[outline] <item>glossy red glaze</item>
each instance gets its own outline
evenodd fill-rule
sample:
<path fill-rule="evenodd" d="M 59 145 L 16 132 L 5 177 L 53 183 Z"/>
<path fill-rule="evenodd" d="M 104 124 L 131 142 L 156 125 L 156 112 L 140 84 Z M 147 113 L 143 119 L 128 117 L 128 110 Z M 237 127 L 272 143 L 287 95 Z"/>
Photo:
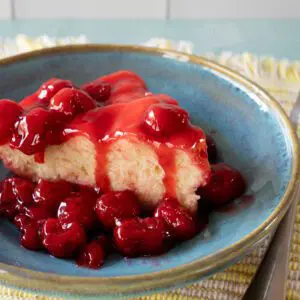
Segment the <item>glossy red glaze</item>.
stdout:
<path fill-rule="evenodd" d="M 104 82 L 111 88 L 109 99 L 104 102 L 103 106 L 96 108 L 96 102 L 85 92 L 75 88 L 71 82 L 58 79 L 51 79 L 42 86 L 36 94 L 36 100 L 31 98 L 20 103 L 28 112 L 16 122 L 13 136 L 10 145 L 14 148 L 18 149 L 29 155 L 34 154 L 37 162 L 43 163 L 44 159 L 43 152 L 47 145 L 60 144 L 76 136 L 86 136 L 95 146 L 97 163 L 95 173 L 97 186 L 104 192 L 110 191 L 110 183 L 107 172 L 107 154 L 111 144 L 117 139 L 125 138 L 134 142 L 138 140 L 148 144 L 156 152 L 159 161 L 165 172 L 164 182 L 166 193 L 170 196 L 176 197 L 176 182 L 174 176 L 176 172 L 176 149 L 181 149 L 191 156 L 193 163 L 199 167 L 203 173 L 204 180 L 198 184 L 203 186 L 209 179 L 210 169 L 207 157 L 205 135 L 201 129 L 191 125 L 187 112 L 178 106 L 177 101 L 166 95 L 153 95 L 148 92 L 144 81 L 137 75 L 129 71 L 120 71 L 99 78 L 92 82 L 86 84 L 82 87 L 99 101 L 103 101 L 108 95 L 108 91 L 104 92 L 105 97 L 101 93 Z M 42 103 L 49 107 L 35 107 Z"/>
<path fill-rule="evenodd" d="M 3 144 L 9 141 L 13 131 L 15 123 L 22 114 L 23 112 L 23 108 L 18 104 L 17 103 L 7 99 L 1 99 L 0 102 L 0 121 L 1 119 L 0 126 L 0 144 Z"/>
<path fill-rule="evenodd" d="M 63 123 L 67 122 L 71 120 L 75 117 L 76 111 L 76 104 L 74 100 L 75 96 L 75 90 L 71 88 L 63 88 L 53 96 L 50 100 L 49 106 L 49 110 L 55 112 L 61 119 Z"/>
<path fill-rule="evenodd" d="M 49 106 L 49 110 L 58 113 L 60 117 L 65 121 L 69 121 L 73 119 L 77 114 L 86 112 L 96 107 L 96 103 L 94 99 L 90 97 L 87 93 L 78 89 L 70 88 L 63 88 L 56 94 L 51 98 Z"/>
<path fill-rule="evenodd" d="M 103 225 L 107 229 L 112 229 L 116 226 L 116 221 L 119 221 L 132 218 L 139 216 L 141 211 L 140 206 L 138 200 L 136 196 L 133 192 L 126 190 L 128 191 L 112 192 L 108 192 L 97 199 L 95 210 L 98 218 Z"/>
<path fill-rule="evenodd" d="M 97 188 L 81 185 L 76 185 L 75 187 L 75 191 L 79 193 L 82 197 L 87 198 L 88 198 L 95 203 L 97 198 L 101 195 L 101 191 L 100 189 L 96 187 Z"/>
<path fill-rule="evenodd" d="M 16 178 L 8 178 L 4 180 L 3 180 L 0 185 L 0 216 L 3 216 L 11 220 L 12 220 L 19 211 L 19 207 L 20 205 L 17 201 L 16 195 L 15 194 L 13 190 L 13 183 L 15 179 Z"/>
<path fill-rule="evenodd" d="M 26 226 L 32 223 L 32 219 L 31 219 L 27 216 L 24 214 L 20 214 L 16 215 L 14 219 L 14 223 L 19 230 L 21 230 Z"/>
<path fill-rule="evenodd" d="M 7 218 L 10 220 L 13 220 L 14 218 L 18 213 L 18 211 L 14 205 L 10 204 L 5 204 L 0 206 L 0 216 Z"/>
<path fill-rule="evenodd" d="M 109 98 L 111 94 L 111 86 L 107 83 L 102 81 L 100 78 L 93 81 L 84 85 L 80 88 L 86 92 L 93 98 L 99 102 L 104 102 L 109 99 Z"/>
<path fill-rule="evenodd" d="M 33 203 L 33 199 L 32 194 L 34 190 L 35 186 L 36 185 L 32 182 L 26 179 L 15 177 L 16 178 L 11 178 L 12 188 L 14 194 L 16 198 L 20 205 L 29 205 Z"/>
<path fill-rule="evenodd" d="M 45 239 L 47 236 L 60 233 L 62 231 L 62 227 L 58 219 L 56 218 L 49 218 L 44 223 L 41 229 L 41 232 L 40 232 L 42 239 Z"/>
<path fill-rule="evenodd" d="M 21 105 L 26 108 L 38 105 L 42 105 L 46 106 L 48 105 L 51 98 L 59 91 L 64 88 L 70 87 L 74 87 L 73 83 L 70 81 L 57 78 L 51 78 L 42 84 L 38 90 L 33 94 L 25 98 L 21 101 Z"/>
<path fill-rule="evenodd" d="M 118 71 L 99 78 L 89 84 L 96 84 L 99 82 L 105 82 L 111 86 L 111 91 L 110 96 L 106 103 L 107 104 L 112 104 L 125 102 L 129 102 L 136 99 L 146 96 L 147 90 L 146 85 L 142 78 L 133 72 L 124 70 L 125 71 Z"/>
<path fill-rule="evenodd" d="M 131 257 L 147 255 L 153 255 L 160 254 L 164 249 L 164 226 L 162 220 L 155 218 L 147 218 L 143 219 L 137 218 L 126 220 L 116 227 L 115 228 L 113 233 L 114 237 L 114 241 L 119 251 L 124 255 L 128 257 Z"/>
<path fill-rule="evenodd" d="M 189 213 L 186 209 L 182 207 L 176 199 L 170 198 L 165 198 L 159 205 L 156 209 L 154 215 L 155 217 L 160 218 L 164 221 L 166 230 L 167 230 L 171 238 L 178 240 L 187 240 L 193 238 L 197 233 L 197 228 L 196 221 Z"/>
<path fill-rule="evenodd" d="M 143 125 L 144 129 L 150 136 L 159 137 L 167 137 L 171 135 L 179 132 L 183 130 L 187 126 L 189 121 L 188 119 L 189 117 L 187 112 L 178 106 L 176 105 L 164 103 L 160 103 L 158 104 L 154 104 L 149 106 L 145 113 L 144 121 Z"/>
<path fill-rule="evenodd" d="M 81 246 L 85 244 L 86 238 L 85 233 L 82 227 L 77 223 L 71 223 L 64 227 L 61 227 L 58 220 L 49 219 L 44 223 L 41 234 L 43 238 L 43 244 L 45 248 L 49 251 L 49 253 L 56 257 L 71 257 L 75 250 L 79 249 Z"/>
<path fill-rule="evenodd" d="M 199 188 L 198 192 L 202 198 L 211 202 L 215 206 L 220 206 L 225 204 L 234 199 L 239 197 L 243 195 L 246 189 L 246 185 L 245 181 L 240 172 L 232 168 L 224 163 L 221 163 L 212 165 L 212 176 L 210 182 L 204 187 Z"/>
<path fill-rule="evenodd" d="M 111 237 L 110 237 L 106 235 L 98 235 L 100 236 L 96 236 L 95 239 L 101 246 L 105 253 L 105 255 L 107 255 L 111 252 L 113 251 L 113 243 Z"/>
<path fill-rule="evenodd" d="M 13 185 L 12 185 L 14 178 L 7 178 L 1 182 L 0 189 L 0 207 L 9 204 L 15 204 L 16 202 L 16 197 L 13 191 Z"/>
<path fill-rule="evenodd" d="M 101 245 L 95 240 L 83 246 L 80 250 L 78 255 L 77 256 L 76 261 L 77 265 L 93 269 L 97 269 L 101 267 L 104 264 L 105 252 Z"/>
<path fill-rule="evenodd" d="M 43 152 L 47 144 L 46 141 L 46 132 L 49 128 L 51 119 L 49 111 L 40 107 L 38 107 L 33 109 L 26 114 L 19 118 L 15 125 L 15 127 L 12 138 L 10 142 L 11 148 L 20 150 L 27 155 L 31 155 L 38 152 Z"/>
<path fill-rule="evenodd" d="M 40 221 L 45 220 L 49 218 L 55 217 L 56 213 L 56 209 L 52 207 L 40 205 L 34 204 L 36 205 L 32 205 L 29 207 L 25 207 L 25 215 L 29 217 L 31 219 L 36 221 Z"/>
<path fill-rule="evenodd" d="M 64 136 L 66 140 L 79 135 L 87 136 L 95 144 L 97 153 L 96 154 L 97 163 L 96 170 L 96 181 L 98 186 L 105 192 L 110 191 L 110 183 L 107 174 L 107 164 L 106 157 L 110 143 L 119 138 L 125 137 L 130 140 L 134 141 L 139 140 L 149 144 L 157 152 L 159 160 L 162 164 L 168 180 L 172 184 L 166 184 L 167 193 L 173 195 L 175 190 L 173 177 L 176 173 L 174 148 L 185 150 L 192 158 L 195 164 L 204 172 L 205 176 L 208 181 L 210 170 L 207 158 L 200 155 L 202 151 L 206 152 L 205 136 L 202 130 L 193 126 L 188 122 L 181 131 L 175 132 L 168 136 L 153 136 L 144 130 L 145 113 L 150 105 L 165 105 L 165 101 L 169 102 L 170 97 L 163 95 L 149 96 L 125 103 L 120 103 L 97 108 L 75 118 L 64 130 Z M 172 163 L 162 163 L 167 160 Z"/>
<path fill-rule="evenodd" d="M 33 193 L 33 197 L 35 202 L 36 203 L 47 206 L 48 207 L 55 207 L 57 208 L 60 202 L 65 198 L 70 195 L 70 194 L 73 190 L 73 185 L 65 181 L 56 181 L 56 182 L 44 180 L 40 179 Z"/>
<path fill-rule="evenodd" d="M 67 198 L 61 202 L 57 212 L 57 216 L 63 227 L 71 223 L 75 222 L 79 224 L 87 230 L 92 229 L 95 224 L 96 220 L 96 215 L 94 210 L 95 204 L 95 199 L 85 198 L 79 194 L 80 195 L 72 195 Z"/>
<path fill-rule="evenodd" d="M 20 241 L 21 245 L 26 248 L 30 250 L 39 250 L 43 248 L 43 247 L 39 234 L 39 225 L 33 222 L 28 224 L 22 228 L 22 233 Z"/>

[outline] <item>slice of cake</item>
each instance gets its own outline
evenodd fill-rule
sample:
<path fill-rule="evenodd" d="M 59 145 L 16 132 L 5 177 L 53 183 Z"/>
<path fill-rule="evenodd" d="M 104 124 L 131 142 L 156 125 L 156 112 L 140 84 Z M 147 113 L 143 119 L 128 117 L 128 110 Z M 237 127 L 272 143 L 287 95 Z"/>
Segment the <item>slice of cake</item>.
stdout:
<path fill-rule="evenodd" d="M 196 210 L 198 197 L 195 193 L 198 187 L 206 185 L 210 177 L 210 168 L 207 156 L 206 138 L 203 131 L 190 123 L 188 113 L 180 107 L 175 100 L 166 95 L 152 95 L 147 89 L 144 81 L 137 75 L 129 71 L 121 71 L 102 77 L 79 88 L 67 80 L 51 79 L 42 85 L 36 93 L 25 98 L 19 105 L 7 99 L 0 101 L 0 155 L 6 166 L 17 174 L 28 177 L 35 181 L 39 178 L 51 180 L 61 180 L 98 187 L 104 191 L 129 189 L 136 193 L 145 208 L 153 208 L 166 195 L 177 198 L 180 203 L 192 212 Z"/>

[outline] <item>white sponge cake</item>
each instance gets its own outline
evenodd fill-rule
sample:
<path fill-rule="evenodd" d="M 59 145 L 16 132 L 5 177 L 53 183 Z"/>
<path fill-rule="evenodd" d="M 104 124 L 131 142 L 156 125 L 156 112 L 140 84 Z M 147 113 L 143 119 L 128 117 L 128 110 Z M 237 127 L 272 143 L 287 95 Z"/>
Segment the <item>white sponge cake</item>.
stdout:
<path fill-rule="evenodd" d="M 96 186 L 96 178 L 95 174 L 96 164 L 95 145 L 86 138 L 82 137 L 75 137 L 60 145 L 50 146 L 46 147 L 44 163 L 39 163 L 35 161 L 34 156 L 28 156 L 18 150 L 13 150 L 8 145 L 0 146 L 0 155 L 3 159 L 6 166 L 18 174 L 24 176 L 29 177 L 36 181 L 40 178 L 51 180 L 58 180 L 62 179 L 72 182 L 92 186 Z M 129 189 L 135 191 L 141 200 L 143 205 L 147 207 L 153 208 L 164 195 L 166 191 L 163 181 L 165 174 L 164 170 L 160 165 L 155 151 L 145 143 L 138 141 L 133 142 L 125 139 L 119 139 L 110 145 L 107 159 L 108 163 L 107 171 L 112 190 L 122 190 Z M 176 150 L 176 163 L 177 171 L 175 175 L 176 181 L 176 195 L 179 201 L 192 212 L 196 210 L 198 197 L 195 192 L 199 185 L 206 182 L 206 174 L 197 167 L 189 156 L 182 150 Z"/>

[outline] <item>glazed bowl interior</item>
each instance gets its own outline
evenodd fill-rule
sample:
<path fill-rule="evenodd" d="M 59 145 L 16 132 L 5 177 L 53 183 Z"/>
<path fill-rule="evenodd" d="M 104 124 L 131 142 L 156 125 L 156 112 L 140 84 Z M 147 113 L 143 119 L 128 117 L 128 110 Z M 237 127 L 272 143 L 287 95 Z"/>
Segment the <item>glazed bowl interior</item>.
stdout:
<path fill-rule="evenodd" d="M 206 234 L 201 234 L 189 241 L 177 246 L 166 254 L 156 257 L 125 259 L 117 255 L 110 257 L 103 267 L 97 271 L 78 267 L 73 261 L 56 259 L 43 252 L 31 252 L 20 247 L 18 241 L 19 234 L 14 226 L 4 220 L 0 220 L 0 263 L 38 271 L 70 276 L 93 277 L 109 277 L 148 274 L 182 266 L 200 260 L 205 261 L 206 257 L 219 253 L 248 239 L 249 244 L 259 229 L 260 233 L 280 215 L 279 209 L 286 210 L 289 200 L 288 184 L 293 184 L 295 174 L 295 153 L 296 149 L 294 138 L 282 113 L 266 95 L 262 96 L 260 91 L 255 92 L 256 87 L 248 88 L 238 76 L 234 79 L 228 72 L 203 60 L 196 61 L 184 55 L 142 51 L 138 49 L 101 47 L 82 50 L 69 47 L 64 50 L 48 52 L 30 57 L 8 61 L 0 65 L 0 98 L 10 98 L 18 101 L 26 95 L 35 91 L 40 84 L 51 77 L 59 77 L 69 79 L 78 84 L 94 79 L 102 75 L 122 69 L 129 69 L 140 75 L 145 81 L 150 91 L 154 93 L 165 93 L 175 98 L 190 114 L 193 123 L 200 126 L 214 137 L 223 160 L 239 170 L 246 178 L 248 185 L 247 196 L 228 210 L 213 213 Z M 2 179 L 7 175 L 8 171 L 2 164 L 0 170 Z"/>

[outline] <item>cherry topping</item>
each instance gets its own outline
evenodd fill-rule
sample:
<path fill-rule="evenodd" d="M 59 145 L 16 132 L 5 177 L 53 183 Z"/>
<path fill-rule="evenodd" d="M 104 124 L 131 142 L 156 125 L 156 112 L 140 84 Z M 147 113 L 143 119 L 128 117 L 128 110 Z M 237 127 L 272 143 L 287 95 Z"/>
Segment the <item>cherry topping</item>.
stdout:
<path fill-rule="evenodd" d="M 98 198 L 101 194 L 101 192 L 99 188 L 95 188 L 88 186 L 80 185 L 76 185 L 76 191 L 84 198 L 89 198 L 92 202 L 92 198 L 93 200 L 94 198 L 96 203 L 96 198 Z"/>
<path fill-rule="evenodd" d="M 57 78 L 52 78 L 43 83 L 36 93 L 37 96 L 41 103 L 48 105 L 49 102 L 52 97 L 63 88 L 70 88 L 74 87 L 71 81 Z"/>
<path fill-rule="evenodd" d="M 89 96 L 89 94 L 81 90 L 75 90 L 75 102 L 76 108 L 78 113 L 86 112 L 90 110 L 95 108 L 97 106 L 95 100 Z"/>
<path fill-rule="evenodd" d="M 31 219 L 27 216 L 24 214 L 19 214 L 15 216 L 14 221 L 13 221 L 16 226 L 18 229 L 23 230 L 24 227 L 32 223 L 32 219 Z"/>
<path fill-rule="evenodd" d="M 140 213 L 140 206 L 136 196 L 132 191 L 126 190 L 127 191 L 113 192 L 109 192 L 99 197 L 97 201 L 95 210 L 98 218 L 105 227 L 107 229 L 111 229 L 115 227 L 116 221 L 120 220 L 129 219 L 138 216 Z"/>
<path fill-rule="evenodd" d="M 73 255 L 74 251 L 81 247 L 85 243 L 86 239 L 85 233 L 82 227 L 77 223 L 70 223 L 66 226 L 62 227 L 59 225 L 59 221 L 54 219 L 49 219 L 44 223 L 41 235 L 43 238 L 43 244 L 50 254 L 56 257 L 70 257 Z"/>
<path fill-rule="evenodd" d="M 110 84 L 107 83 L 100 80 L 96 80 L 89 83 L 83 85 L 81 88 L 86 92 L 93 98 L 99 102 L 104 102 L 109 99 L 111 92 L 111 88 Z"/>
<path fill-rule="evenodd" d="M 55 217 L 56 211 L 57 210 L 52 207 L 39 205 L 33 205 L 29 207 L 26 207 L 25 210 L 25 214 L 31 219 L 37 221 L 42 221 L 47 219 L 51 217 Z"/>
<path fill-rule="evenodd" d="M 42 239 L 44 239 L 48 236 L 53 234 L 57 234 L 62 231 L 62 228 L 60 223 L 58 219 L 54 218 L 48 218 L 44 223 L 41 229 L 41 235 Z"/>
<path fill-rule="evenodd" d="M 1 101 L 0 99 L 0 121 L 1 119 L 0 126 L 0 143 L 7 142 L 7 139 L 11 137 L 13 131 L 14 125 L 17 120 L 21 115 L 23 111 L 22 107 L 18 104 L 10 100 L 6 99 L 2 99 Z"/>
<path fill-rule="evenodd" d="M 126 256 L 131 257 L 142 255 L 153 255 L 158 254 L 162 252 L 164 248 L 163 244 L 164 236 L 164 226 L 162 220 L 155 218 L 148 218 L 144 219 L 138 218 L 133 219 L 125 220 L 119 226 L 115 227 L 113 234 L 114 236 L 114 241 L 117 247 L 122 254 Z"/>
<path fill-rule="evenodd" d="M 10 145 L 13 149 L 18 149 L 27 155 L 31 155 L 38 152 L 41 152 L 45 149 L 46 145 L 45 137 L 46 131 L 49 126 L 49 122 L 51 121 L 49 112 L 43 108 L 38 107 L 33 109 L 23 116 L 16 122 L 14 132 L 11 140 Z"/>
<path fill-rule="evenodd" d="M 177 105 L 172 105 L 164 103 L 154 104 L 149 107 L 146 112 L 144 121 L 143 126 L 146 131 L 151 135 L 157 137 L 168 136 L 174 133 L 176 133 L 182 130 L 186 127 L 189 118 L 188 113 Z"/>
<path fill-rule="evenodd" d="M 54 112 L 59 113 L 60 117 L 64 119 L 65 121 L 69 121 L 73 119 L 75 115 L 79 113 L 86 112 L 96 107 L 96 103 L 88 94 L 83 91 L 77 89 L 71 88 L 63 88 L 55 95 L 50 99 L 49 109 Z"/>
<path fill-rule="evenodd" d="M 43 248 L 43 247 L 39 234 L 39 225 L 33 222 L 26 225 L 22 228 L 22 233 L 20 242 L 22 246 L 30 250 L 38 250 Z"/>
<path fill-rule="evenodd" d="M 240 173 L 236 170 L 232 168 L 224 163 L 221 163 L 212 165 L 212 174 L 211 179 L 207 185 L 198 189 L 198 192 L 201 197 L 212 202 L 214 206 L 220 206 L 229 202 L 230 201 L 243 195 L 246 189 L 246 185 L 245 181 Z"/>
<path fill-rule="evenodd" d="M 110 95 L 109 99 L 107 99 L 105 104 L 111 104 L 129 102 L 139 98 L 144 97 L 147 91 L 145 83 L 138 75 L 130 71 L 123 70 L 115 72 L 99 78 L 92 82 L 87 85 L 102 83 L 104 82 L 110 84 L 111 88 Z"/>
<path fill-rule="evenodd" d="M 2 216 L 9 219 L 9 220 L 13 220 L 16 215 L 18 214 L 18 210 L 16 209 L 14 205 L 7 205 L 9 204 L 0 206 L 0 216 Z"/>
<path fill-rule="evenodd" d="M 15 178 L 7 178 L 1 182 L 0 189 L 0 215 L 12 220 L 15 216 L 21 210 L 23 206 L 19 203 L 17 201 L 16 195 L 14 194 L 13 189 L 13 182 Z"/>
<path fill-rule="evenodd" d="M 56 181 L 54 182 L 40 179 L 33 193 L 34 202 L 44 205 L 57 208 L 59 204 L 62 200 L 68 196 L 69 196 L 73 189 L 73 185 L 65 181 Z"/>
<path fill-rule="evenodd" d="M 179 240 L 187 240 L 192 238 L 196 235 L 197 231 L 197 226 L 195 221 L 193 218 L 185 208 L 181 206 L 177 200 L 173 198 L 165 198 L 159 205 L 156 209 L 154 215 L 155 217 L 160 218 L 164 221 L 167 230 L 171 238 Z"/>
<path fill-rule="evenodd" d="M 210 135 L 206 135 L 206 140 L 208 156 L 209 162 L 212 163 L 216 161 L 218 156 L 218 153 L 216 144 L 214 140 Z"/>
<path fill-rule="evenodd" d="M 12 182 L 13 182 L 13 178 L 7 178 L 1 182 L 0 191 L 0 206 L 2 206 L 6 204 L 15 204 L 16 200 L 16 197 L 13 191 L 13 187 Z"/>
<path fill-rule="evenodd" d="M 21 178 L 13 178 L 11 179 L 13 192 L 16 198 L 21 205 L 29 205 L 33 203 L 33 199 L 32 194 L 34 190 L 35 186 L 35 184 L 28 180 Z"/>
<path fill-rule="evenodd" d="M 99 235 L 101 236 L 97 236 L 95 239 L 101 246 L 105 253 L 105 255 L 106 255 L 111 252 L 112 252 L 113 248 L 113 243 L 111 238 L 106 235 Z"/>
<path fill-rule="evenodd" d="M 57 212 L 57 216 L 61 224 L 64 226 L 74 222 L 76 222 L 82 226 L 86 229 L 91 229 L 95 225 L 96 217 L 94 210 L 95 203 L 95 199 L 85 198 L 79 195 L 74 195 L 67 198 L 61 202 Z"/>
<path fill-rule="evenodd" d="M 76 260 L 77 265 L 89 268 L 96 269 L 100 268 L 104 263 L 105 253 L 104 249 L 102 248 L 101 244 L 95 240 L 85 245 L 81 248 Z"/>
<path fill-rule="evenodd" d="M 75 92 L 72 88 L 63 88 L 51 98 L 49 106 L 49 110 L 53 111 L 58 113 L 60 117 L 61 118 L 66 122 L 67 122 L 73 119 L 76 113 L 76 109 L 74 100 Z"/>

